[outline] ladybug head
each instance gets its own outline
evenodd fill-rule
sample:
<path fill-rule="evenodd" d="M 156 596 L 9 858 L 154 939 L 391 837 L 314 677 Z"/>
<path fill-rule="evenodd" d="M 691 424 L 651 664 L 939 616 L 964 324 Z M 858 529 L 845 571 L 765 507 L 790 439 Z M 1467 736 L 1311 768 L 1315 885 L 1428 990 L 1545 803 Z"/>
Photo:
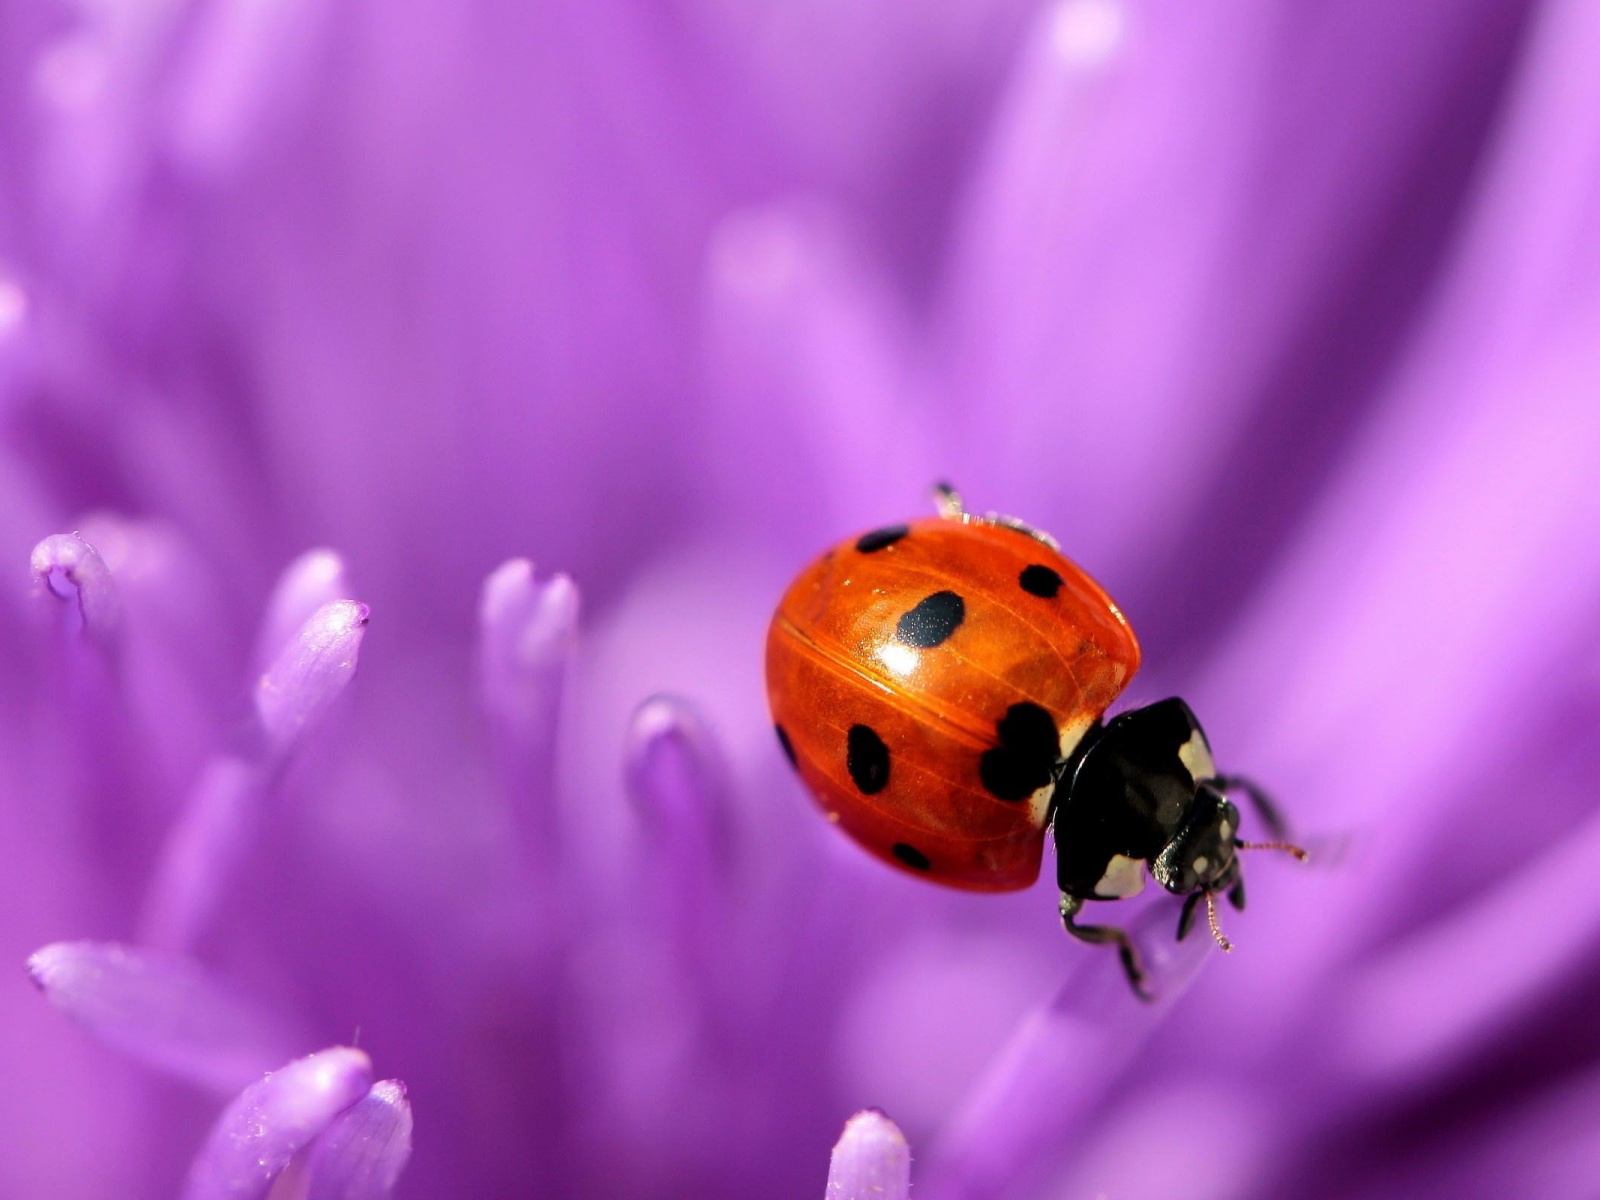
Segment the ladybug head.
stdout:
<path fill-rule="evenodd" d="M 1151 875 L 1168 891 L 1179 894 L 1225 890 L 1233 885 L 1239 876 L 1236 855 L 1240 813 L 1236 806 L 1214 787 L 1200 783 L 1177 832 L 1151 863 Z"/>

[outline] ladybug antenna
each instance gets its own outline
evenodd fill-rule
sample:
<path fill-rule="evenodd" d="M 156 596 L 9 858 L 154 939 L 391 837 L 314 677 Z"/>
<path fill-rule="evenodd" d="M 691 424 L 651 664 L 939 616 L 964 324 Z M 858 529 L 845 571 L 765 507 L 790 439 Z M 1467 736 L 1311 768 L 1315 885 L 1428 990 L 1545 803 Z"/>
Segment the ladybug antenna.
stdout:
<path fill-rule="evenodd" d="M 1289 853 L 1301 862 L 1307 862 L 1310 854 L 1302 847 L 1283 841 L 1251 842 L 1235 839 L 1234 845 L 1239 850 L 1275 850 Z"/>
<path fill-rule="evenodd" d="M 1213 937 L 1221 949 L 1225 952 L 1233 951 L 1233 945 L 1222 932 L 1218 923 L 1214 893 L 1207 891 L 1204 893 L 1207 910 L 1208 923 Z"/>
<path fill-rule="evenodd" d="M 934 502 L 939 515 L 946 519 L 962 519 L 966 514 L 961 496 L 952 484 L 942 480 L 935 483 L 933 488 Z"/>

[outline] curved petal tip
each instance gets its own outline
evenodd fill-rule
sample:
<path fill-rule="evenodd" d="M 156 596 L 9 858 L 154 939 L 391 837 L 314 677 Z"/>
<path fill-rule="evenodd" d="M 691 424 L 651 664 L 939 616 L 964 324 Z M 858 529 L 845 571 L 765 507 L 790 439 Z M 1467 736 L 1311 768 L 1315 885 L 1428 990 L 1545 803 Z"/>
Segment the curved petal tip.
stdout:
<path fill-rule="evenodd" d="M 832 1153 L 825 1200 L 908 1200 L 910 1188 L 910 1149 L 905 1137 L 895 1123 L 879 1110 L 867 1109 L 850 1118 Z"/>

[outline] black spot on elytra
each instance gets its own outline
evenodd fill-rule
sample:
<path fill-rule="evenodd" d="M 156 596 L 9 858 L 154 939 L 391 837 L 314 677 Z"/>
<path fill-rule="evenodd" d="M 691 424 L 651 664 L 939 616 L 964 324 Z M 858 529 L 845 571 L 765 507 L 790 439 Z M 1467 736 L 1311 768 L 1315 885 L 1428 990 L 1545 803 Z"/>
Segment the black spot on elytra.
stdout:
<path fill-rule="evenodd" d="M 983 754 L 980 763 L 980 777 L 986 789 L 997 798 L 1006 801 L 1021 801 L 1051 781 L 1059 754 L 1059 736 L 1053 720 L 1046 710 L 1030 701 L 1009 706 L 1005 716 L 996 723 L 996 732 L 1001 744 Z"/>
<path fill-rule="evenodd" d="M 902 524 L 881 528 L 867 533 L 856 539 L 855 548 L 862 553 L 871 553 L 889 546 L 908 535 L 910 528 L 906 525 Z"/>
<path fill-rule="evenodd" d="M 1039 565 L 1030 565 L 1021 572 L 1018 582 L 1027 593 L 1043 598 L 1054 598 L 1064 582 L 1059 573 L 1047 566 Z"/>
<path fill-rule="evenodd" d="M 876 732 L 866 725 L 857 724 L 851 727 L 847 736 L 847 768 L 852 779 L 861 793 L 869 795 L 882 791 L 888 785 L 890 774 L 890 757 L 888 748 Z"/>
<path fill-rule="evenodd" d="M 909 844 L 903 843 L 896 843 L 892 848 L 893 856 L 903 863 L 919 871 L 926 871 L 930 869 L 931 863 L 927 856 Z"/>
<path fill-rule="evenodd" d="M 792 767 L 798 770 L 797 758 L 792 744 L 784 728 L 780 725 L 774 725 L 776 735 L 785 756 Z"/>
<path fill-rule="evenodd" d="M 898 641 L 921 648 L 936 647 L 948 639 L 965 618 L 965 605 L 961 597 L 953 591 L 941 591 L 930 595 L 900 617 L 896 627 Z"/>

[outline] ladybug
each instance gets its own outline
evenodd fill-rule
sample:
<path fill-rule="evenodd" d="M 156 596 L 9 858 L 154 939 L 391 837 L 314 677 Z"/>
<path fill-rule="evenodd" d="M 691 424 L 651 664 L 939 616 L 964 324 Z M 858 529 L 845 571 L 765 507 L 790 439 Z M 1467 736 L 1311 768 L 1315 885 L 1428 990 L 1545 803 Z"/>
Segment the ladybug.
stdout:
<path fill-rule="evenodd" d="M 870 852 L 904 870 L 953 887 L 996 893 L 1027 888 L 1039 875 L 1047 829 L 1056 843 L 1061 918 L 1067 933 L 1085 942 L 1116 945 L 1132 988 L 1145 996 L 1145 975 L 1135 944 L 1120 927 L 1077 923 L 1086 902 L 1124 899 L 1142 891 L 1148 874 L 1170 893 L 1186 896 L 1176 936 L 1186 937 L 1202 900 L 1217 943 L 1231 950 L 1217 925 L 1214 896 L 1222 892 L 1240 910 L 1245 900 L 1238 850 L 1280 848 L 1303 860 L 1270 799 L 1246 778 L 1218 773 L 1204 731 L 1184 700 L 1173 698 L 1103 719 L 1140 665 L 1140 647 L 1124 615 L 1098 583 L 1061 554 L 1054 539 L 1011 518 L 967 513 L 954 489 L 939 485 L 937 516 L 876 529 L 838 544 L 805 568 L 782 597 L 769 629 L 765 655 L 769 700 L 781 749 L 828 817 Z M 1242 841 L 1233 792 L 1248 797 L 1275 840 L 1255 844 Z"/>

